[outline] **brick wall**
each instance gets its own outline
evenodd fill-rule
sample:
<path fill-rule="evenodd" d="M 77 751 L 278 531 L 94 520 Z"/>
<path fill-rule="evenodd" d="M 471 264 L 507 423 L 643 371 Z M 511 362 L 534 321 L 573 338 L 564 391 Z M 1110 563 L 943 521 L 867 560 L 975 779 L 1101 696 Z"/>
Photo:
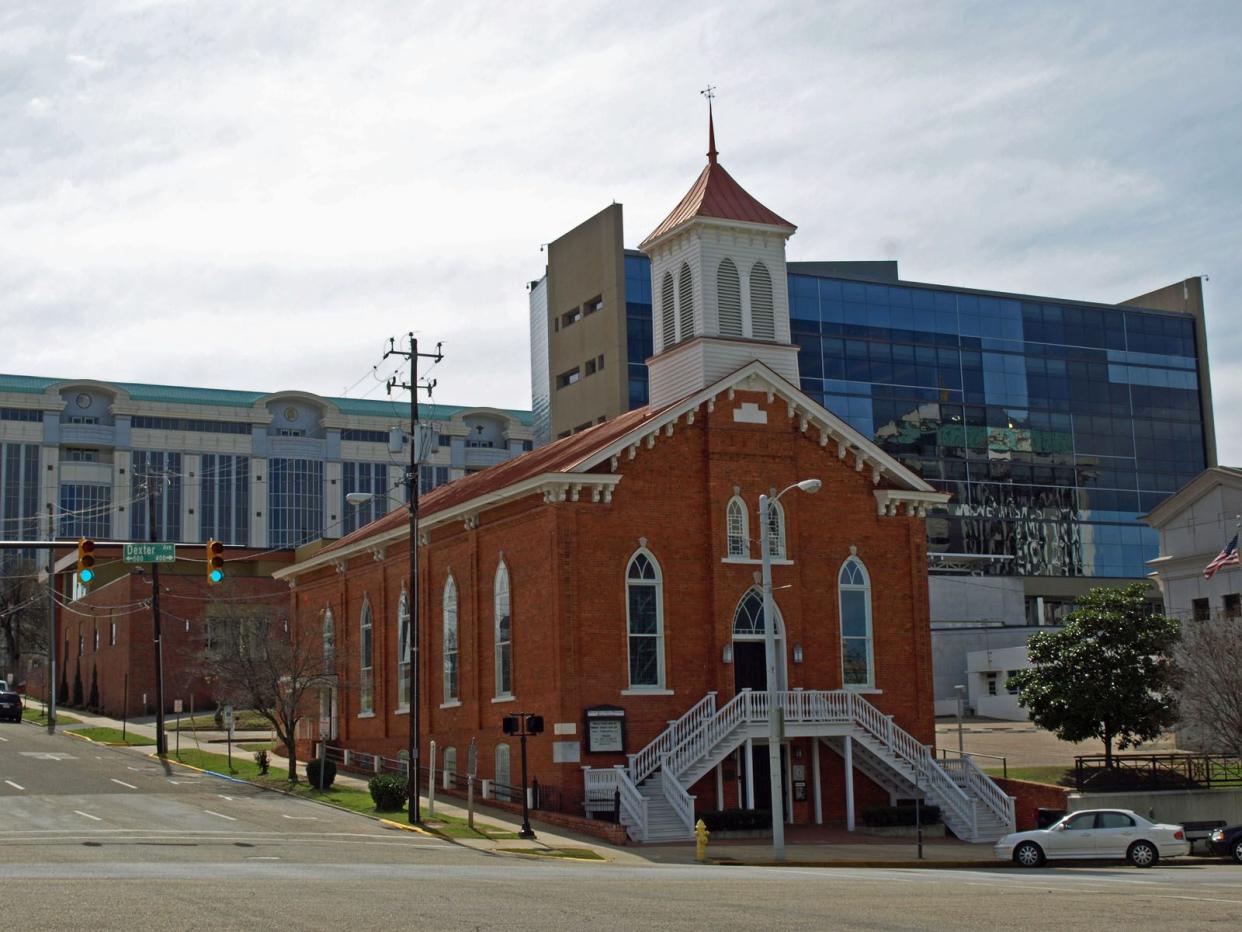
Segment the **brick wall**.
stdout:
<path fill-rule="evenodd" d="M 750 537 L 757 538 L 758 495 L 813 476 L 824 482 L 818 495 L 791 492 L 783 498 L 789 564 L 774 566 L 775 597 L 784 625 L 783 645 L 790 688 L 833 689 L 842 686 L 837 574 L 853 551 L 871 573 L 876 690 L 865 697 L 925 743 L 934 737 L 923 521 L 907 516 L 877 517 L 872 476 L 798 428 L 781 399 L 740 391 L 699 408 L 692 425 L 681 417 L 671 433 L 618 456 L 619 482 L 610 505 L 586 500 L 545 503 L 538 494 L 480 513 L 477 528 L 459 521 L 435 526 L 420 553 L 422 739 L 456 751 L 461 771 L 471 737 L 478 741 L 480 776 L 494 777 L 496 746 L 510 745 L 510 783 L 520 782 L 518 745 L 501 734 L 502 716 L 520 710 L 544 715 L 548 731 L 529 744 L 530 774 L 545 785 L 581 792 L 583 766 L 603 767 L 625 762 L 622 754 L 588 754 L 584 734 L 584 710 L 597 705 L 619 706 L 626 711 L 626 751 L 636 752 L 712 689 L 721 705 L 734 695 L 736 667 L 723 661 L 736 607 L 759 573 L 757 542 L 750 547 L 754 562 L 721 562 L 726 553 L 724 510 L 737 489 L 750 511 Z M 349 558 L 343 572 L 323 567 L 298 576 L 293 601 L 298 622 L 320 631 L 325 608 L 332 608 L 341 668 L 339 744 L 394 756 L 406 743 L 408 719 L 396 709 L 396 612 L 409 561 L 405 542 Z M 663 578 L 665 690 L 640 693 L 629 689 L 625 573 L 629 560 L 641 545 L 658 561 Z M 495 702 L 493 580 L 502 558 L 510 573 L 514 699 Z M 442 597 L 450 572 L 458 591 L 459 704 L 443 707 Z M 359 618 L 366 599 L 375 615 L 375 715 L 359 717 L 356 685 Z M 843 819 L 841 767 L 830 751 L 821 747 L 825 819 Z M 755 404 L 767 415 L 767 424 L 735 423 L 732 411 L 743 403 Z M 887 794 L 857 776 L 857 806 L 887 802 Z M 554 764 L 553 744 L 579 742 L 580 760 Z M 699 784 L 700 805 L 714 803 L 714 774 Z M 809 819 L 812 793 L 795 807 L 800 821 Z M 794 645 L 802 648 L 803 663 L 792 662 Z"/>
<path fill-rule="evenodd" d="M 1015 797 L 1015 813 L 1018 832 L 1038 828 L 1037 810 L 1041 808 L 1063 810 L 1067 809 L 1067 801 L 1070 789 L 1023 780 L 995 778 L 995 782 L 1008 795 Z"/>

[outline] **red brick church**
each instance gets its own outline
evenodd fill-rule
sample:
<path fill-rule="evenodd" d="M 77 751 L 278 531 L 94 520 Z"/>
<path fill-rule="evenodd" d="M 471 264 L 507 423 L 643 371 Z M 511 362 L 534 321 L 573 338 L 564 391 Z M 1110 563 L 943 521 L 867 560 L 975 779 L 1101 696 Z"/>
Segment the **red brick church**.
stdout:
<path fill-rule="evenodd" d="M 853 823 L 862 807 L 914 796 L 916 782 L 959 838 L 998 838 L 1013 821 L 1011 800 L 970 763 L 939 766 L 927 748 L 934 736 L 924 517 L 927 506 L 947 499 L 799 389 L 786 286 L 785 243 L 796 228 L 753 198 L 719 165 L 713 143 L 706 167 L 677 207 L 640 246 L 652 259 L 656 351 L 649 363 L 651 404 L 426 494 L 420 508 L 419 596 L 423 761 L 434 738 L 446 766 L 464 772 L 467 746 L 477 739 L 480 776 L 503 786 L 519 783 L 517 740 L 502 734 L 502 717 L 516 711 L 542 714 L 548 730 L 529 744 L 531 774 L 588 814 L 610 812 L 620 792 L 622 823 L 639 841 L 689 837 L 697 810 L 771 807 L 767 712 L 774 701 L 783 714 L 781 810 L 787 823 Z M 304 632 L 330 640 L 341 657 L 340 687 L 331 698 L 331 739 L 345 748 L 395 756 L 407 743 L 408 518 L 398 510 L 277 574 L 292 586 L 293 612 Z M 790 489 L 769 512 L 777 648 L 776 683 L 766 682 L 758 500 L 808 478 L 823 482 L 817 495 Z"/>

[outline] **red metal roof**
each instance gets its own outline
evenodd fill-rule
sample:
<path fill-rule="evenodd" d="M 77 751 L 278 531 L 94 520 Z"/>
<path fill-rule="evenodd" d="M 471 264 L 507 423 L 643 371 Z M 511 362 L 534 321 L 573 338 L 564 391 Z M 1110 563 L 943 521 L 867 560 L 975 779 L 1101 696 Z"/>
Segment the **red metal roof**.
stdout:
<path fill-rule="evenodd" d="M 690 220 L 700 216 L 782 227 L 792 232 L 797 227 L 763 205 L 741 187 L 715 158 L 713 139 L 708 163 L 683 199 L 655 230 L 640 245 L 640 249 Z"/>
<path fill-rule="evenodd" d="M 551 443 L 502 463 L 463 477 L 420 496 L 419 515 L 424 518 L 542 474 L 566 472 L 646 421 L 659 415 L 667 406 L 656 408 L 648 406 L 621 415 L 609 421 Z M 409 519 L 408 511 L 401 507 L 326 546 L 320 553 L 334 551 L 406 524 Z"/>

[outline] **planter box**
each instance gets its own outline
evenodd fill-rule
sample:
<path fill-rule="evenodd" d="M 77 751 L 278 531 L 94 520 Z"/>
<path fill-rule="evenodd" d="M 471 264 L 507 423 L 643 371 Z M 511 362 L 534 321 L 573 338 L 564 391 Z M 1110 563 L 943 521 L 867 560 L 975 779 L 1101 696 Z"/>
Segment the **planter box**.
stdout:
<path fill-rule="evenodd" d="M 918 833 L 917 826 L 861 826 L 856 829 L 861 834 L 886 837 L 916 838 Z M 945 838 L 945 827 L 943 823 L 922 826 L 924 838 Z"/>

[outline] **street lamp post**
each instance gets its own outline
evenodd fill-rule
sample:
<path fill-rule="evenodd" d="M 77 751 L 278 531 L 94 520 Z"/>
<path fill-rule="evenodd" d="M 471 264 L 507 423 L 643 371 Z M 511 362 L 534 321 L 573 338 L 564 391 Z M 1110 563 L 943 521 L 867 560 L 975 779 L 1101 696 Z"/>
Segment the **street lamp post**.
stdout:
<path fill-rule="evenodd" d="M 761 554 L 761 575 L 763 598 L 766 677 L 768 700 L 768 737 L 769 775 L 774 859 L 783 860 L 785 856 L 784 827 L 784 814 L 780 738 L 780 719 L 782 711 L 778 700 L 777 659 L 770 541 L 770 509 L 787 492 L 796 488 L 809 494 L 817 492 L 821 486 L 820 479 L 806 479 L 789 486 L 774 497 L 762 494 L 759 500 L 759 511 Z"/>
<path fill-rule="evenodd" d="M 956 695 L 956 711 L 957 727 L 959 750 L 959 758 L 964 758 L 964 745 L 963 720 L 965 701 L 967 689 L 966 685 L 955 685 L 954 688 Z"/>

